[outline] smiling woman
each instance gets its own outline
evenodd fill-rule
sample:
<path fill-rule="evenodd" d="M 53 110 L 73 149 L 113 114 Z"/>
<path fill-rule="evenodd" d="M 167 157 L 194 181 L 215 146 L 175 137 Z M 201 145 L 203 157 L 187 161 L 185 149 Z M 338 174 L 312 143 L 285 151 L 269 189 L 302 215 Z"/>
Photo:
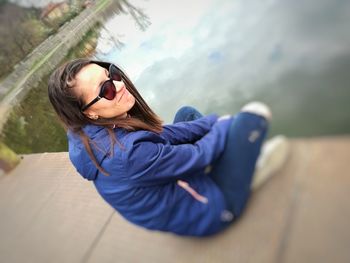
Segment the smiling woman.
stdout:
<path fill-rule="evenodd" d="M 128 112 L 135 103 L 135 99 L 126 88 L 122 78 L 120 70 L 114 65 L 110 63 L 109 70 L 103 67 L 103 65 L 98 62 L 92 62 L 92 63 L 83 68 L 77 75 L 75 79 L 76 83 L 75 88 L 75 92 L 85 101 L 85 105 L 82 107 L 82 111 L 86 113 L 89 118 L 96 119 L 100 117 L 106 118 L 110 118 L 118 116 L 126 117 Z M 103 98 L 106 100 L 101 100 Z"/>
<path fill-rule="evenodd" d="M 161 121 L 159 117 L 155 115 L 143 99 L 125 73 L 116 66 L 106 62 L 93 61 L 88 59 L 77 59 L 66 63 L 54 71 L 51 75 L 48 86 L 48 93 L 50 101 L 67 131 L 71 131 L 80 135 L 92 160 L 103 173 L 107 174 L 101 166 L 97 163 L 89 144 L 89 139 L 82 129 L 89 124 L 102 126 L 112 135 L 114 127 L 121 127 L 130 130 L 144 129 L 157 132 L 161 130 Z M 115 80 L 114 66 L 118 71 L 119 77 Z M 112 146 L 115 143 L 114 136 L 111 136 Z M 135 118 L 126 118 L 127 116 Z"/>
<path fill-rule="evenodd" d="M 216 113 L 204 116 L 192 107 L 182 107 L 175 116 L 174 124 L 162 126 L 162 121 L 149 107 L 125 73 L 116 65 L 112 63 L 82 59 L 77 59 L 64 64 L 54 71 L 49 79 L 48 88 L 49 99 L 65 127 L 67 132 L 70 159 L 77 170 L 85 179 L 92 181 L 102 198 L 130 222 L 149 229 L 170 232 L 180 235 L 195 236 L 205 236 L 214 234 L 224 229 L 239 217 L 248 199 L 255 164 L 271 118 L 271 114 L 267 106 L 261 103 L 250 104 L 235 116 L 227 115 L 219 117 Z"/>
<path fill-rule="evenodd" d="M 94 124 L 101 125 L 113 125 L 117 123 L 119 127 L 128 126 L 124 120 L 128 113 L 133 113 L 144 120 L 149 119 L 153 127 L 151 130 L 159 130 L 161 126 L 159 117 L 153 113 L 124 72 L 112 63 L 95 61 L 86 59 L 76 59 L 63 65 L 53 72 L 49 80 L 49 98 L 54 108 L 67 128 L 74 127 L 74 131 L 87 124 L 92 120 L 95 120 Z M 139 128 L 145 128 L 145 124 L 137 121 Z M 75 116 L 75 121 L 68 116 Z M 61 106 L 66 104 L 67 108 Z"/>

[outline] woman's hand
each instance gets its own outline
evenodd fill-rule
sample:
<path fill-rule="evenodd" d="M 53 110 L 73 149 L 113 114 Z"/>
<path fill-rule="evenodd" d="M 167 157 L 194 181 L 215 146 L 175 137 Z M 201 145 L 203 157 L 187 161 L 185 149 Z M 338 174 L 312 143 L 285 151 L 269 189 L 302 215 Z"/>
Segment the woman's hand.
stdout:
<path fill-rule="evenodd" d="M 232 117 L 230 114 L 226 114 L 226 115 L 221 116 L 216 120 L 219 121 L 228 119 Z"/>

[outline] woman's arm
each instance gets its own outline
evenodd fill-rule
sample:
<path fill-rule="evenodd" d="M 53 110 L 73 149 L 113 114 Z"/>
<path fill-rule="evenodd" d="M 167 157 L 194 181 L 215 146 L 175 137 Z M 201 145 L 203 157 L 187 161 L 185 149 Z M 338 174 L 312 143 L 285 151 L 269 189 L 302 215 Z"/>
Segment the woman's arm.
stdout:
<path fill-rule="evenodd" d="M 160 135 L 174 145 L 186 143 L 192 143 L 196 141 L 202 137 L 207 133 L 208 133 L 218 118 L 218 114 L 209 114 L 211 115 L 204 116 L 198 119 L 192 121 L 188 121 L 180 122 L 173 124 L 163 126 L 163 131 Z"/>
<path fill-rule="evenodd" d="M 218 158 L 223 151 L 225 146 L 227 134 L 232 118 L 215 123 L 207 134 L 203 136 L 193 144 L 172 145 L 161 138 L 155 133 L 144 131 L 141 136 L 133 141 L 130 150 L 125 153 L 127 167 L 126 169 L 128 178 L 141 185 L 149 184 L 162 183 L 192 175 L 199 171 L 204 170 L 204 168 Z"/>

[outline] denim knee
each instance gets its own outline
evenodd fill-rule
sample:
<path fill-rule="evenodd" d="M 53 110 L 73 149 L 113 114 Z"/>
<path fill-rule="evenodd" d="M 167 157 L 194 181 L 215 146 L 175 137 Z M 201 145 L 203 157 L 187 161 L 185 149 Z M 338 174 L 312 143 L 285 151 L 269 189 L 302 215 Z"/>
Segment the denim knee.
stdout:
<path fill-rule="evenodd" d="M 239 116 L 244 119 L 248 120 L 248 123 L 247 123 L 251 128 L 254 127 L 262 131 L 267 130 L 268 130 L 270 125 L 270 121 L 263 116 L 255 113 L 249 112 L 240 112 L 236 114 L 235 117 Z"/>
<path fill-rule="evenodd" d="M 193 107 L 189 106 L 182 106 L 177 112 L 174 119 L 173 123 L 184 121 L 189 121 L 197 119 L 203 116 L 202 114 Z"/>

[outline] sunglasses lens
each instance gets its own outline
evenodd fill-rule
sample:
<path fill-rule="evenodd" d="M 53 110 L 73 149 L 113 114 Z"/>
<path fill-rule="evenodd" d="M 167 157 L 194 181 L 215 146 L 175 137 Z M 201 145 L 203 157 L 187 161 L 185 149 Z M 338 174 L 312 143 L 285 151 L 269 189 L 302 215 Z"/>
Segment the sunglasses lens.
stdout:
<path fill-rule="evenodd" d="M 121 74 L 119 70 L 116 66 L 112 64 L 110 68 L 110 78 L 116 81 L 121 81 L 122 79 Z"/>
<path fill-rule="evenodd" d="M 103 97 L 109 100 L 113 100 L 115 98 L 116 94 L 116 89 L 113 83 L 111 82 L 113 81 L 106 81 L 103 86 L 102 89 L 103 90 L 102 97 Z"/>

